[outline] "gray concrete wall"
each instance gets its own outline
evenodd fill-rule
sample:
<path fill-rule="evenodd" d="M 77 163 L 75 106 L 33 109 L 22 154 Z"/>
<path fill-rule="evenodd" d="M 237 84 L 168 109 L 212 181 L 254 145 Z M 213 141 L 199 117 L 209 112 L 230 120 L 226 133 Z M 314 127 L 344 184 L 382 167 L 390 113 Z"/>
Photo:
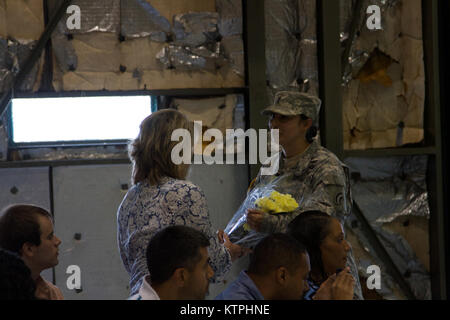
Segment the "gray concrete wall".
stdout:
<path fill-rule="evenodd" d="M 22 203 L 38 205 L 50 211 L 50 196 L 49 173 L 49 167 L 37 167 L 33 168 L 0 168 L 0 210 L 8 205 Z M 53 269 L 48 269 L 42 273 L 42 276 L 49 281 L 53 281 Z"/>

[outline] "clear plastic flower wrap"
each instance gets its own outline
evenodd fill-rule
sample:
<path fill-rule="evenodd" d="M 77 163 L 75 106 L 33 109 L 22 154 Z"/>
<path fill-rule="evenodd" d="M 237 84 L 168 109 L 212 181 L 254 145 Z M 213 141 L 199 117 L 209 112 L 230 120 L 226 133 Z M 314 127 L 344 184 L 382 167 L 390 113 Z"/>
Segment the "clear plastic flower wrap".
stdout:
<path fill-rule="evenodd" d="M 250 229 L 246 223 L 247 221 L 247 209 L 257 209 L 270 214 L 285 214 L 294 210 L 299 206 L 291 195 L 278 193 L 274 188 L 274 185 L 269 184 L 262 187 L 254 188 L 248 193 L 246 198 L 226 227 L 224 231 L 227 233 L 231 241 L 236 244 L 249 248 L 253 248 L 266 234 Z"/>

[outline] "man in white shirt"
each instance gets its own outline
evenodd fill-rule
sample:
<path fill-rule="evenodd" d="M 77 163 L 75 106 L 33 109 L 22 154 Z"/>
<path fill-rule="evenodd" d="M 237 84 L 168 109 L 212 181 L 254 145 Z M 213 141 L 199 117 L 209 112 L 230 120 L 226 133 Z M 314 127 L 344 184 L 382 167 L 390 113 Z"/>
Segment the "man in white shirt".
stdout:
<path fill-rule="evenodd" d="M 209 257 L 207 249 L 210 244 L 208 238 L 201 232 L 188 226 L 171 226 L 160 231 L 151 239 L 147 248 L 147 263 L 149 271 L 149 275 L 145 276 L 138 293 L 130 297 L 129 300 L 203 300 L 207 294 L 210 280 L 214 274 L 209 262 Z"/>

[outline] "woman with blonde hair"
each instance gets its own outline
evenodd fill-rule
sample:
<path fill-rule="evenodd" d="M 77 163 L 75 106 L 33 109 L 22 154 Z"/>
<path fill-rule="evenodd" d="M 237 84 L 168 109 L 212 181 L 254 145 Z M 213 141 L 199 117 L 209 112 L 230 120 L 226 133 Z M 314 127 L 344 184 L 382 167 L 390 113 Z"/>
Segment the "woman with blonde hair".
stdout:
<path fill-rule="evenodd" d="M 167 226 L 178 225 L 187 225 L 205 233 L 210 241 L 209 253 L 216 280 L 228 272 L 231 266 L 231 262 L 242 254 L 240 246 L 232 244 L 227 237 L 220 231 L 220 240 L 213 230 L 209 217 L 206 198 L 202 190 L 191 182 L 185 180 L 189 168 L 188 164 L 175 164 L 171 159 L 172 149 L 180 142 L 171 140 L 172 132 L 177 129 L 187 129 L 192 135 L 193 125 L 179 110 L 167 109 L 155 112 L 142 121 L 138 137 L 130 145 L 129 155 L 133 165 L 132 178 L 133 185 L 127 193 L 119 207 L 117 215 L 118 227 L 118 242 L 121 259 L 130 277 L 130 295 L 136 294 L 141 286 L 142 279 L 148 272 L 146 257 L 146 249 L 150 239 L 153 235 Z"/>

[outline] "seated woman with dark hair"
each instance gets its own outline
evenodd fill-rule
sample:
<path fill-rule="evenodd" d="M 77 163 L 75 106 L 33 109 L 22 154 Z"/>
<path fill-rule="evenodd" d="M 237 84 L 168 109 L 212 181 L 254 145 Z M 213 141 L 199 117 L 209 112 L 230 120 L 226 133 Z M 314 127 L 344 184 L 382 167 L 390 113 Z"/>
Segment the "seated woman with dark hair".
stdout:
<path fill-rule="evenodd" d="M 320 299 L 324 299 L 324 296 L 332 300 L 351 300 L 353 297 L 355 280 L 349 272 L 350 268 L 346 267 L 347 261 L 347 255 L 351 248 L 349 244 L 345 239 L 343 227 L 337 219 L 325 213 L 318 211 L 308 211 L 301 214 L 291 221 L 288 227 L 288 234 L 293 237 L 298 241 L 305 245 L 310 258 L 311 269 L 308 281 L 309 287 L 309 291 L 305 293 L 304 300 L 319 299 L 318 294 L 320 287 Z"/>
<path fill-rule="evenodd" d="M 130 277 L 130 283 L 131 295 L 137 294 L 144 277 L 149 273 L 147 266 L 146 255 L 147 245 L 152 236 L 165 227 L 176 225 L 183 225 L 191 227 L 204 233 L 210 241 L 209 254 L 211 258 L 211 264 L 216 277 L 221 277 L 230 269 L 232 261 L 241 255 L 241 247 L 230 242 L 227 236 L 220 232 L 220 238 L 213 229 L 209 216 L 206 198 L 202 190 L 194 184 L 185 180 L 188 173 L 189 164 L 176 164 L 172 159 L 172 152 L 179 141 L 172 141 L 172 133 L 178 129 L 187 130 L 192 136 L 193 124 L 182 113 L 172 109 L 168 109 L 155 112 L 142 121 L 138 137 L 130 145 L 130 158 L 133 164 L 132 179 L 133 185 L 127 193 L 119 207 L 117 215 L 118 229 L 118 242 L 121 259 Z"/>

